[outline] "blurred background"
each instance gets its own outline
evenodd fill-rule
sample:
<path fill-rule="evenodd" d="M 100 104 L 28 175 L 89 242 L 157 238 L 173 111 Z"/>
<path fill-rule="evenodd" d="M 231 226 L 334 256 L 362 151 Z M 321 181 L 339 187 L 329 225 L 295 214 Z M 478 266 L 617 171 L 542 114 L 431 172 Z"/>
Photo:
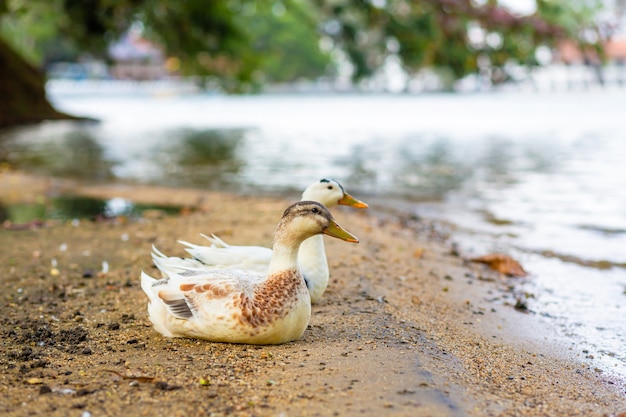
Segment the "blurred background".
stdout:
<path fill-rule="evenodd" d="M 334 176 L 355 196 L 371 203 L 374 209 L 439 222 L 466 255 L 503 252 L 521 261 L 532 277 L 514 285 L 532 312 L 555 324 L 562 334 L 572 338 L 573 350 L 591 352 L 611 370 L 626 374 L 626 183 L 626 0 L 318 0 L 248 1 L 228 0 L 175 2 L 160 0 L 0 0 L 0 168 L 5 188 L 11 174 L 72 180 L 84 184 L 114 183 L 197 188 L 257 195 L 297 193 L 317 179 Z M 2 193 L 0 219 L 7 229 L 47 218 L 70 219 L 86 216 L 124 214 L 136 204 L 120 199 L 99 201 L 48 188 L 27 199 L 33 193 L 13 188 L 10 197 Z"/>

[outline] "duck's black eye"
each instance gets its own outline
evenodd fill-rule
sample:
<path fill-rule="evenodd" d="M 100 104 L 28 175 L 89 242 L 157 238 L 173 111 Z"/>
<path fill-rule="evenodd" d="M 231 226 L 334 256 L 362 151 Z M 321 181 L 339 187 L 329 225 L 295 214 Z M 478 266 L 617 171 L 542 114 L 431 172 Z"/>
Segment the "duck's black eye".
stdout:
<path fill-rule="evenodd" d="M 330 184 L 327 188 L 327 189 L 332 190 L 333 188 L 332 184 L 331 186 Z"/>
<path fill-rule="evenodd" d="M 316 207 L 315 206 L 312 210 L 313 213 L 318 214 L 320 213 L 320 210 Z"/>

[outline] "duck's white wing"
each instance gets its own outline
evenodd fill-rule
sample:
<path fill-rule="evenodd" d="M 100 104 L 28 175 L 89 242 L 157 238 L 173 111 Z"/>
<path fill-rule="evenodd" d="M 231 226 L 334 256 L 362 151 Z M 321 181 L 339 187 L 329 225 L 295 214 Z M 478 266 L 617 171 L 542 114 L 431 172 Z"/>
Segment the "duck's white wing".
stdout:
<path fill-rule="evenodd" d="M 171 257 L 164 254 L 153 245 L 151 255 L 154 263 L 161 271 L 164 277 L 168 277 L 167 271 L 172 270 L 175 272 L 183 272 L 189 269 L 203 269 L 207 266 L 198 260 L 193 258 Z"/>
<path fill-rule="evenodd" d="M 230 246 L 216 235 L 212 233 L 210 237 L 204 234 L 199 235 L 210 241 L 212 247 L 223 248 Z"/>
<path fill-rule="evenodd" d="M 234 268 L 265 273 L 272 256 L 272 249 L 259 246 L 241 246 L 229 245 L 214 235 L 211 236 L 201 235 L 211 241 L 211 246 L 196 245 L 185 241 L 178 242 L 186 246 L 186 251 L 196 260 L 211 268 Z"/>
<path fill-rule="evenodd" d="M 150 300 L 148 311 L 155 330 L 168 337 L 185 336 L 206 338 L 206 335 L 216 336 L 216 340 L 221 339 L 221 333 L 230 332 L 233 326 L 230 322 L 236 319 L 232 315 L 238 313 L 235 305 L 242 295 L 248 297 L 252 296 L 255 286 L 264 279 L 263 274 L 253 272 L 231 269 L 220 269 L 210 270 L 190 269 L 180 273 L 170 270 L 165 271 L 168 277 L 160 280 L 155 279 L 143 272 L 141 276 L 141 287 Z"/>

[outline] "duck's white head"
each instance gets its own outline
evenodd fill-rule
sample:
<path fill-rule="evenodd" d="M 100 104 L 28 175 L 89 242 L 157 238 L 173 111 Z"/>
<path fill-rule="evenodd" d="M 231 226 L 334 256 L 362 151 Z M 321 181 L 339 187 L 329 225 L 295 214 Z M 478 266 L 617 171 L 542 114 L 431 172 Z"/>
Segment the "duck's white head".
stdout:
<path fill-rule="evenodd" d="M 335 180 L 326 178 L 324 178 L 307 187 L 302 196 L 302 201 L 306 200 L 315 201 L 320 203 L 327 207 L 333 207 L 339 205 L 345 205 L 357 208 L 367 208 L 368 204 L 356 199 L 346 192 L 341 184 Z"/>
<path fill-rule="evenodd" d="M 319 234 L 324 234 L 350 242 L 359 243 L 359 239 L 338 225 L 327 208 L 315 201 L 301 201 L 292 205 L 286 209 L 280 222 L 277 229 L 275 240 L 302 241 L 312 236 Z"/>

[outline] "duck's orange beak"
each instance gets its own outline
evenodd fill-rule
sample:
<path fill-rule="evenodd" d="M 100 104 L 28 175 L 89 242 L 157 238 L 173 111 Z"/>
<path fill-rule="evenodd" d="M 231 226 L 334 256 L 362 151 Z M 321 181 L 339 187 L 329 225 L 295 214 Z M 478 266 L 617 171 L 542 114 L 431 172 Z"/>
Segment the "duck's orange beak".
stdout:
<path fill-rule="evenodd" d="M 349 194 L 344 192 L 344 196 L 338 201 L 338 204 L 343 205 L 345 205 L 356 208 L 367 208 L 369 207 L 367 203 L 361 201 L 356 199 Z"/>

